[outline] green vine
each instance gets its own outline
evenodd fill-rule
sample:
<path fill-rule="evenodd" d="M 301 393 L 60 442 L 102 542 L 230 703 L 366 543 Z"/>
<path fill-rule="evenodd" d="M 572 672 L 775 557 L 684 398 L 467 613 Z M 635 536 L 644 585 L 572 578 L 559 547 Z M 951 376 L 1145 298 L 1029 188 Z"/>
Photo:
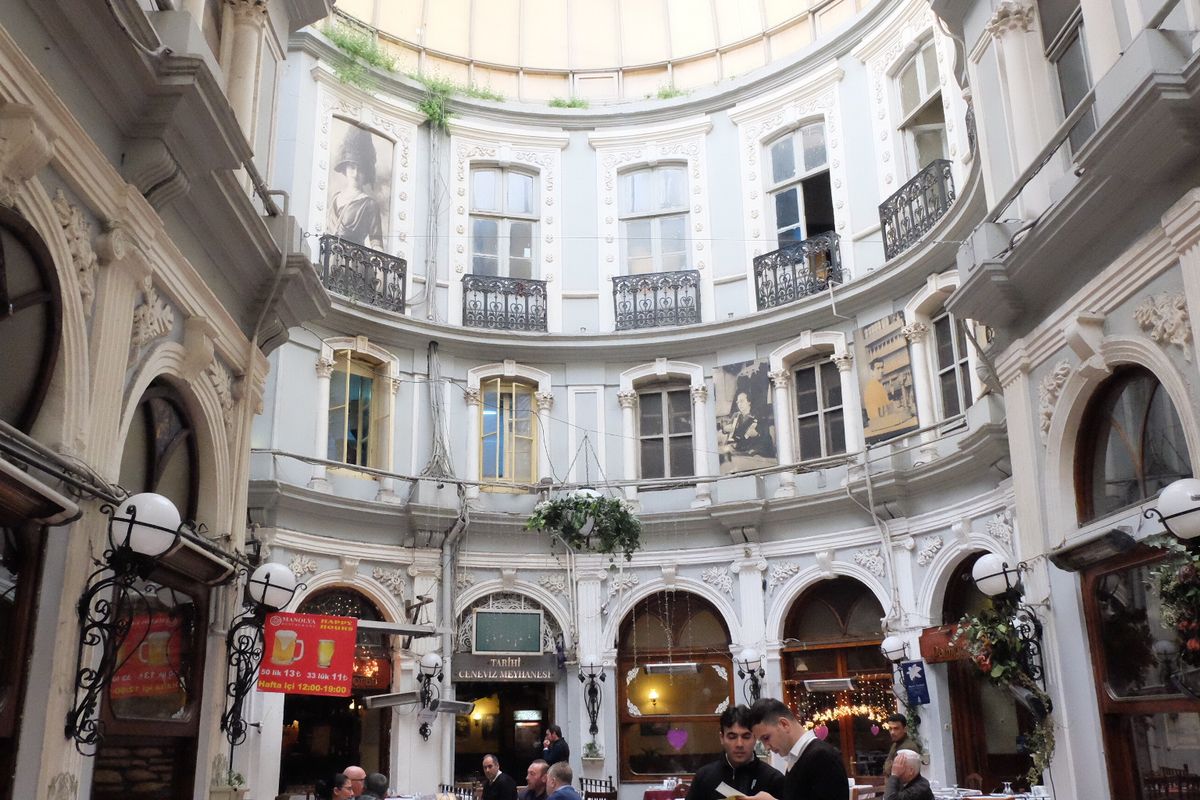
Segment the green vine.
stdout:
<path fill-rule="evenodd" d="M 525 526 L 527 530 L 553 531 L 572 549 L 608 554 L 622 553 L 628 561 L 640 546 L 641 524 L 631 512 L 628 504 L 623 500 L 601 496 L 593 496 L 583 493 L 572 493 L 556 499 L 544 501 L 536 505 Z M 589 519 L 594 521 L 591 527 L 586 527 Z"/>
<path fill-rule="evenodd" d="M 341 22 L 323 27 L 322 33 L 340 50 L 346 55 L 347 59 L 334 65 L 335 75 L 342 83 L 355 86 L 369 91 L 373 86 L 367 67 L 372 67 L 388 72 L 394 72 L 396 68 L 396 57 L 380 46 L 373 32 Z"/>
<path fill-rule="evenodd" d="M 1026 690 L 1045 711 L 1042 715 L 1035 713 L 1034 728 L 1025 734 L 1025 747 L 1034 763 L 1026 776 L 1031 785 L 1039 783 L 1043 774 L 1050 764 L 1055 748 L 1054 725 L 1049 713 L 1052 706 L 1051 698 L 1026 671 L 1020 660 L 1022 644 L 1018 629 L 1012 622 L 1017 609 L 1014 601 L 998 597 L 990 608 L 986 608 L 974 616 L 966 615 L 961 619 L 953 642 L 963 647 L 992 684 L 1010 690 L 1016 688 Z"/>
<path fill-rule="evenodd" d="M 451 114 L 448 108 L 448 100 L 457 88 L 454 83 L 444 78 L 417 73 L 410 76 L 424 86 L 426 91 L 425 95 L 418 104 L 418 108 L 426 117 L 432 129 L 448 132 Z"/>
<path fill-rule="evenodd" d="M 589 107 L 589 103 L 586 99 L 577 97 L 571 97 L 569 98 L 554 98 L 549 101 L 548 106 L 558 108 L 570 108 L 585 109 Z"/>

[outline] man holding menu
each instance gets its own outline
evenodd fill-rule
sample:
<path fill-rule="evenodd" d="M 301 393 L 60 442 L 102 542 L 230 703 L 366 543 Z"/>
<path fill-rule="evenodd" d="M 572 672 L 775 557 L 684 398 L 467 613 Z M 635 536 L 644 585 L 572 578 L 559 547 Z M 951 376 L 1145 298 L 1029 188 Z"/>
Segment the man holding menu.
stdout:
<path fill-rule="evenodd" d="M 754 735 L 788 764 L 784 780 L 783 793 L 780 797 L 763 791 L 751 796 L 750 800 L 849 800 L 849 784 L 840 752 L 805 728 L 786 705 L 777 699 L 762 698 L 750 710 L 749 721 Z"/>
<path fill-rule="evenodd" d="M 776 798 L 783 797 L 783 775 L 773 767 L 755 757 L 754 746 L 755 742 L 749 722 L 749 710 L 744 704 L 725 709 L 720 718 L 720 740 L 724 755 L 721 759 L 701 767 L 696 773 L 687 795 L 687 800 L 720 800 L 731 789 L 742 795 L 748 796 L 764 790 Z"/>

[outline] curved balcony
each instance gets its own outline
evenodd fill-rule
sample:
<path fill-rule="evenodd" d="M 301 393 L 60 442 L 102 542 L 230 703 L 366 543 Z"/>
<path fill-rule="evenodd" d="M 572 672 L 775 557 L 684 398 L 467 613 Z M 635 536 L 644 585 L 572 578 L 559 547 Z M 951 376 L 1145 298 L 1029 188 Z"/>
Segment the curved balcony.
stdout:
<path fill-rule="evenodd" d="M 325 235 L 320 238 L 321 279 L 327 290 L 373 307 L 402 314 L 405 310 L 406 260 L 332 235 Z"/>
<path fill-rule="evenodd" d="M 801 241 L 790 243 L 777 250 L 754 258 L 754 271 L 757 306 L 760 311 L 782 305 L 827 289 L 831 283 L 843 283 L 843 278 L 838 235 L 832 231 L 818 234 Z"/>
<path fill-rule="evenodd" d="M 470 274 L 463 277 L 463 327 L 497 330 L 528 331 L 547 331 L 547 293 L 546 282 L 539 280 Z"/>
<path fill-rule="evenodd" d="M 693 324 L 701 321 L 699 289 L 701 280 L 698 270 L 681 270 L 668 272 L 617 276 L 613 278 L 613 293 L 616 327 L 617 331 Z"/>
<path fill-rule="evenodd" d="M 943 159 L 933 161 L 882 203 L 879 207 L 880 224 L 883 234 L 885 258 L 890 260 L 921 239 L 947 211 L 956 198 L 952 175 L 951 161 Z"/>

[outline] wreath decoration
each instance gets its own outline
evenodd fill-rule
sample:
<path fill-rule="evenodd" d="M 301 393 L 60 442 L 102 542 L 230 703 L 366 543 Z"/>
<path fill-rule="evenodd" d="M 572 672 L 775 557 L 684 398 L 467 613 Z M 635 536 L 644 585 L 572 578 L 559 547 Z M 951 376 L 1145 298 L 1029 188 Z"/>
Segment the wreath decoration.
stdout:
<path fill-rule="evenodd" d="M 590 490 L 583 490 L 538 503 L 526 523 L 525 529 L 547 531 L 556 534 L 569 548 L 612 555 L 620 552 L 629 561 L 632 557 L 632 553 L 640 549 L 641 522 L 633 515 L 630 505 L 624 500 L 602 496 Z"/>

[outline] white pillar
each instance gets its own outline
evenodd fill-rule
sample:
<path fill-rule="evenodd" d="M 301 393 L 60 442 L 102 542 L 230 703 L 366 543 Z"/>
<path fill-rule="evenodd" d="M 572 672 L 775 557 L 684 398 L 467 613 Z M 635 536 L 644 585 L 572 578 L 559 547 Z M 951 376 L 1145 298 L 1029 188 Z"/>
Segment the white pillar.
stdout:
<path fill-rule="evenodd" d="M 389 395 L 382 395 L 390 404 L 387 415 L 385 429 L 382 433 L 385 438 L 383 468 L 389 471 L 394 470 L 395 418 L 396 400 L 400 385 L 400 380 L 396 377 L 390 375 L 383 377 L 383 387 L 388 390 Z M 393 477 L 387 476 L 379 478 L 379 489 L 376 499 L 385 502 L 395 502 L 396 497 Z"/>
<path fill-rule="evenodd" d="M 850 352 L 835 353 L 830 359 L 838 369 L 843 408 L 844 433 L 846 442 L 846 452 L 851 453 L 861 451 L 865 446 L 861 406 L 858 391 L 858 384 L 853 373 L 853 357 Z"/>
<path fill-rule="evenodd" d="M 333 361 L 322 356 L 317 359 L 315 366 L 317 377 L 317 387 L 318 407 L 324 411 L 316 415 L 315 443 L 314 450 L 317 458 L 328 458 L 329 410 L 330 386 L 331 374 L 334 366 Z M 329 492 L 331 488 L 326 476 L 326 465 L 314 463 L 308 488 Z"/>
<path fill-rule="evenodd" d="M 550 416 L 554 401 L 553 393 L 540 391 L 535 393 L 535 397 L 538 420 L 539 435 L 538 460 L 538 478 L 549 477 L 552 471 L 549 453 L 549 436 L 548 436 Z"/>
<path fill-rule="evenodd" d="M 762 576 L 768 566 L 766 560 L 754 549 L 744 559 L 733 562 L 732 571 L 738 576 L 738 594 L 741 624 L 739 634 L 741 647 L 752 647 L 762 654 L 765 663 L 766 656 L 764 646 L 766 636 L 765 625 L 765 600 Z"/>
<path fill-rule="evenodd" d="M 480 407 L 482 403 L 479 387 L 470 387 L 466 390 L 465 397 L 467 407 L 466 420 L 467 437 L 466 446 L 466 471 L 465 478 L 469 481 L 477 481 L 481 480 L 480 463 Z M 475 499 L 479 494 L 479 485 L 468 485 L 466 489 L 466 497 Z"/>
<path fill-rule="evenodd" d="M 231 54 L 227 72 L 227 97 L 247 139 L 253 141 L 255 101 L 257 94 L 261 44 L 267 16 L 267 4 L 265 0 L 227 0 L 232 12 L 233 24 Z"/>
<path fill-rule="evenodd" d="M 693 438 L 694 470 L 695 476 L 708 476 L 710 472 L 710 462 L 707 437 L 707 387 L 702 383 L 691 387 L 691 394 L 693 409 Z M 695 499 L 692 505 L 698 507 L 711 505 L 711 484 L 707 482 L 697 482 L 695 489 Z"/>
<path fill-rule="evenodd" d="M 786 368 L 769 372 L 769 377 L 774 389 L 773 400 L 778 460 L 781 465 L 792 464 L 797 461 L 793 447 L 793 433 L 791 429 L 791 409 L 789 399 L 789 390 L 791 382 L 791 373 Z M 796 493 L 794 473 L 789 470 L 778 473 L 778 485 L 774 497 L 793 497 Z"/>
<path fill-rule="evenodd" d="M 623 476 L 626 481 L 636 481 L 638 477 L 638 471 L 637 467 L 638 455 L 637 449 L 638 445 L 636 421 L 636 411 L 638 399 L 637 393 L 632 390 L 623 390 L 618 393 L 618 401 L 621 407 L 623 454 Z M 637 486 L 632 484 L 625 487 L 625 495 L 627 500 L 632 502 L 637 500 Z"/>
<path fill-rule="evenodd" d="M 932 378 L 932 364 L 926 344 L 929 332 L 929 328 L 926 322 L 915 319 L 901 329 L 904 335 L 909 342 L 911 350 L 912 368 L 918 415 L 918 425 L 923 428 L 937 423 L 937 413 Z M 927 461 L 936 458 L 936 450 L 931 446 L 936 437 L 936 430 L 931 429 L 923 432 L 920 438 L 925 447 L 921 447 L 920 460 Z"/>

